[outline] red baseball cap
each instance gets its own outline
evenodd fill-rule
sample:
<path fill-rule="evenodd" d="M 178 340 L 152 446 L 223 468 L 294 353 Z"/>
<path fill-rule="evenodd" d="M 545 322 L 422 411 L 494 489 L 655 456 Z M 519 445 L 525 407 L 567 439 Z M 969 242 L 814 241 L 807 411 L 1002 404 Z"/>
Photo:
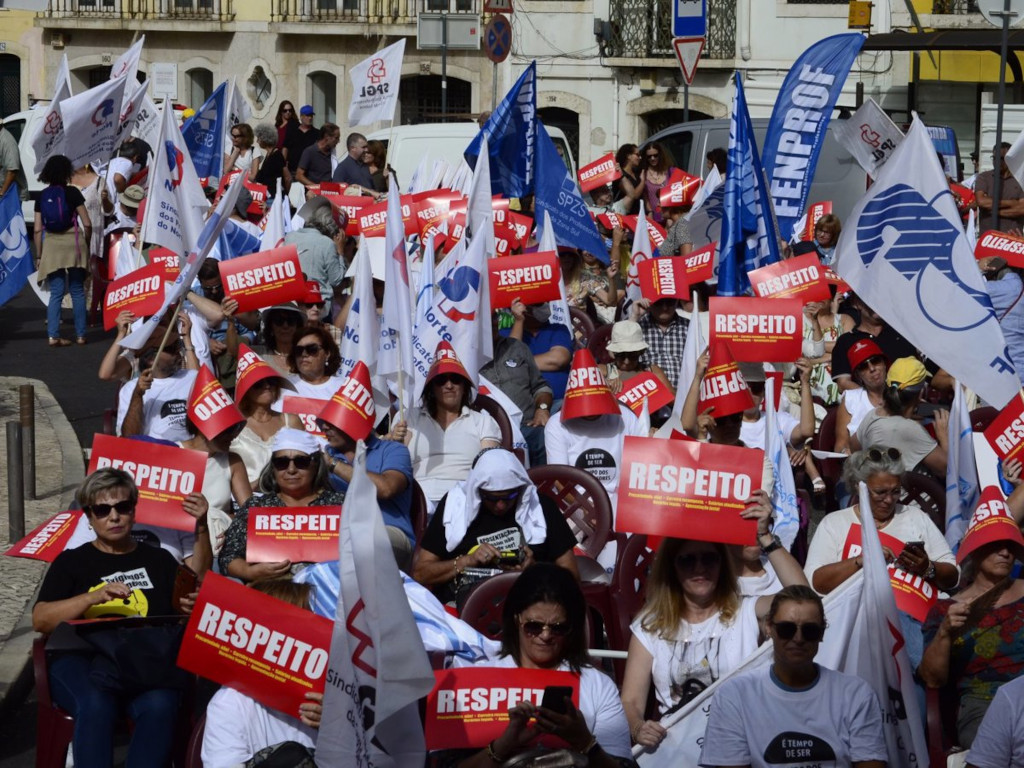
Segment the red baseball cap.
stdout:
<path fill-rule="evenodd" d="M 855 370 L 867 360 L 876 356 L 881 356 L 886 359 L 886 363 L 888 366 L 888 360 L 879 346 L 871 339 L 864 338 L 859 340 L 853 344 L 847 352 L 847 356 L 851 371 Z"/>

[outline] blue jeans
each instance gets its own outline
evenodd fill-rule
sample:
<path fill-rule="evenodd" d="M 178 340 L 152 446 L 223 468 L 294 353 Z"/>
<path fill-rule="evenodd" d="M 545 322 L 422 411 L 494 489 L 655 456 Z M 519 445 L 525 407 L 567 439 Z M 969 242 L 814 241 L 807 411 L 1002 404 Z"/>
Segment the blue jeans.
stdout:
<path fill-rule="evenodd" d="M 547 465 L 544 437 L 544 427 L 528 426 L 525 420 L 521 423 L 520 428 L 528 447 L 529 458 L 531 467 L 537 467 Z"/>
<path fill-rule="evenodd" d="M 153 689 L 131 699 L 122 700 L 117 694 L 99 687 L 90 679 L 91 655 L 69 653 L 57 656 L 50 663 L 50 685 L 54 702 L 74 716 L 73 754 L 76 768 L 109 768 L 113 763 L 113 731 L 119 711 L 124 710 L 135 724 L 126 762 L 126 768 L 150 768 L 166 765 L 170 756 L 180 692 L 170 689 Z"/>
<path fill-rule="evenodd" d="M 58 270 L 47 275 L 50 293 L 47 315 L 47 328 L 49 339 L 59 338 L 60 332 L 61 308 L 65 293 L 70 292 L 72 303 L 75 331 L 76 337 L 84 337 L 86 332 L 87 314 L 84 285 L 88 272 L 82 268 L 70 268 L 65 270 Z"/>

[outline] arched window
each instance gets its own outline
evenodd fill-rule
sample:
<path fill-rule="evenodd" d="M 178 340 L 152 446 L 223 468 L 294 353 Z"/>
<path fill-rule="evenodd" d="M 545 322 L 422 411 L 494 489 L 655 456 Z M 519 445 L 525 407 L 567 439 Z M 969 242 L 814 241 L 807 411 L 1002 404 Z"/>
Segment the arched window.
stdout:
<path fill-rule="evenodd" d="M 307 78 L 307 91 L 310 95 L 310 103 L 313 107 L 317 117 L 314 122 L 319 125 L 325 122 L 337 123 L 337 78 L 333 73 L 326 71 L 317 71 L 309 74 Z"/>
<path fill-rule="evenodd" d="M 547 107 L 536 110 L 545 126 L 558 128 L 564 132 L 573 157 L 580 161 L 579 146 L 580 131 L 579 124 L 579 115 L 571 110 L 558 107 Z"/>
<path fill-rule="evenodd" d="M 446 114 L 442 117 L 441 102 L 441 88 L 442 78 L 438 75 L 418 75 L 402 78 L 399 94 L 401 114 L 400 124 L 412 124 L 455 121 L 475 120 L 477 116 L 471 112 L 471 95 L 472 87 L 469 82 L 449 76 L 447 80 L 447 89 L 448 93 Z"/>
<path fill-rule="evenodd" d="M 0 116 L 7 115 L 20 111 L 22 107 L 21 94 L 21 61 L 16 55 L 6 54 L 0 54 Z"/>
<path fill-rule="evenodd" d="M 197 110 L 209 98 L 213 91 L 213 74 L 210 70 L 203 68 L 194 68 L 186 71 L 187 85 L 187 106 Z"/>

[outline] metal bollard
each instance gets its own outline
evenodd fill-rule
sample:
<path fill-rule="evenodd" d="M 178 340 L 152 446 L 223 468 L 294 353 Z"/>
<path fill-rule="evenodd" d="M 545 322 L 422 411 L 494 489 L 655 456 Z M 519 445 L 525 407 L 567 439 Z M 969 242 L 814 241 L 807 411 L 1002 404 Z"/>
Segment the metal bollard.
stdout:
<path fill-rule="evenodd" d="M 31 500 L 37 499 L 36 476 L 35 433 L 35 408 L 34 385 L 28 384 L 19 386 L 20 412 L 20 422 L 22 429 L 24 468 L 25 498 Z"/>
<path fill-rule="evenodd" d="M 6 428 L 8 502 L 9 534 L 9 543 L 14 543 L 25 537 L 24 476 L 22 438 L 22 428 L 20 423 L 15 421 L 8 421 Z"/>

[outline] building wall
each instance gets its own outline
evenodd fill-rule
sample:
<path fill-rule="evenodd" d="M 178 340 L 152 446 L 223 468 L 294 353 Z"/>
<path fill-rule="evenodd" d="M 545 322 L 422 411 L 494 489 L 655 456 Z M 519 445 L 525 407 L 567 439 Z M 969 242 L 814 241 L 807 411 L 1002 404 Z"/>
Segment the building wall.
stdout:
<path fill-rule="evenodd" d="M 33 99 L 41 98 L 46 88 L 41 64 L 43 48 L 41 31 L 33 27 L 34 12 L 0 8 L 0 53 L 16 56 L 20 62 L 19 110 L 28 108 Z"/>

